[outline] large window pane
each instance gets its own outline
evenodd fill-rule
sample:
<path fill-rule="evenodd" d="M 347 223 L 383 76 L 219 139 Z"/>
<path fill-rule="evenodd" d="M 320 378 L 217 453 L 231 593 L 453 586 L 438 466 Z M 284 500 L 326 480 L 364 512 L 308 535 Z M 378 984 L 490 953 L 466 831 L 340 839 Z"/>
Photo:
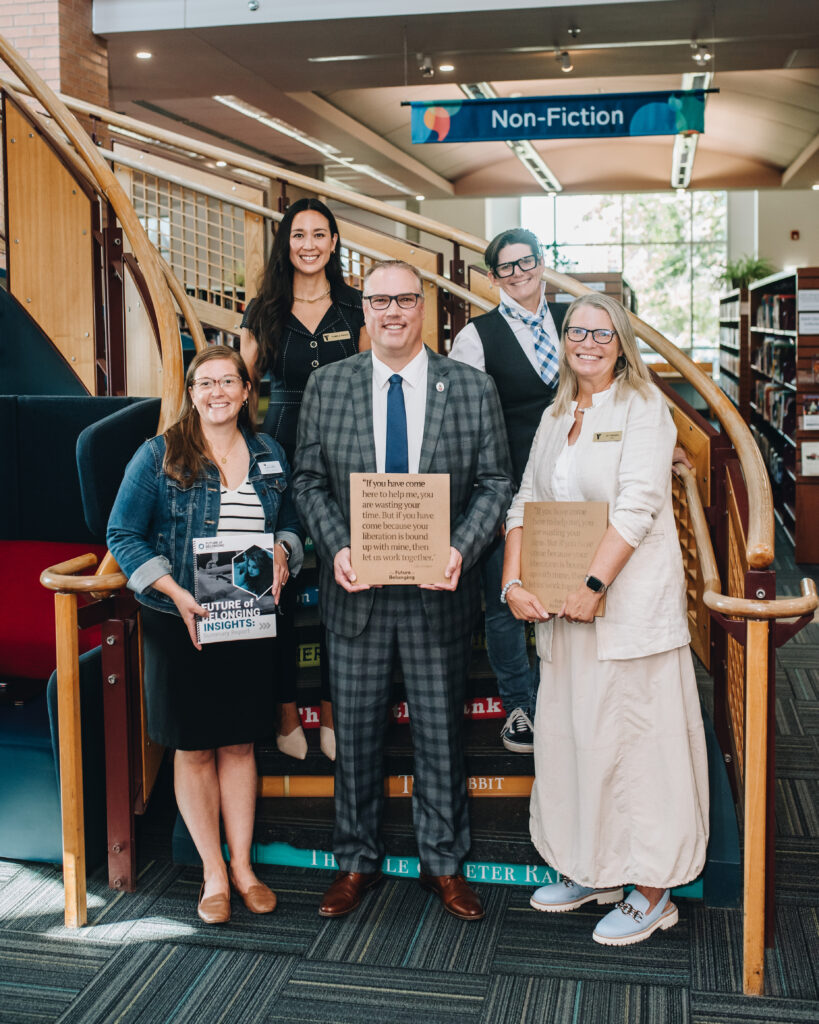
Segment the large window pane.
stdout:
<path fill-rule="evenodd" d="M 552 245 L 555 241 L 555 198 L 551 196 L 538 196 L 536 197 L 524 197 L 521 201 L 521 210 L 522 226 L 534 232 L 545 246 Z"/>
<path fill-rule="evenodd" d="M 626 243 L 653 242 L 683 243 L 691 238 L 690 213 L 690 198 L 688 194 L 645 193 L 623 196 L 623 238 Z"/>
<path fill-rule="evenodd" d="M 547 263 L 556 269 L 566 273 L 596 273 L 609 272 L 620 273 L 622 269 L 622 247 L 618 245 L 560 245 L 547 249 L 546 254 Z"/>
<path fill-rule="evenodd" d="M 725 192 L 695 192 L 691 195 L 693 218 L 693 239 L 697 242 L 701 241 L 708 242 L 725 241 L 727 236 L 727 197 Z M 724 250 L 719 258 L 724 265 L 725 257 Z"/>
<path fill-rule="evenodd" d="M 621 241 L 622 221 L 621 211 L 622 201 L 621 196 L 601 195 L 559 196 L 556 202 L 556 235 L 558 243 L 567 245 L 592 244 Z"/>
<path fill-rule="evenodd" d="M 691 348 L 691 283 L 688 245 L 644 245 L 624 245 L 624 275 L 635 290 L 638 297 L 641 318 L 657 329 L 680 348 Z"/>

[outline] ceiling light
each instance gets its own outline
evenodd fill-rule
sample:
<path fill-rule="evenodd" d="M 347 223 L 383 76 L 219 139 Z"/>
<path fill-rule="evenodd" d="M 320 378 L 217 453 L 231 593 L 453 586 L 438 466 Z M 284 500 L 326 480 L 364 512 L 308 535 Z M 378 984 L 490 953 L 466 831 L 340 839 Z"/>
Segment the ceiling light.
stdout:
<path fill-rule="evenodd" d="M 811 186 L 812 190 L 819 191 L 819 182 L 816 182 Z"/>
<path fill-rule="evenodd" d="M 430 79 L 434 77 L 435 71 L 431 57 L 428 56 L 421 53 L 417 53 L 416 58 L 418 61 L 418 69 L 422 76 L 422 77 Z"/>
<path fill-rule="evenodd" d="M 671 186 L 678 190 L 687 188 L 690 182 L 698 139 L 698 133 L 679 134 L 675 137 L 672 162 Z"/>
<path fill-rule="evenodd" d="M 422 194 L 418 194 L 415 196 L 415 200 L 419 202 L 424 201 L 426 197 Z"/>
<path fill-rule="evenodd" d="M 448 63 L 439 65 L 438 70 L 442 72 L 451 72 L 455 70 L 455 65 Z"/>
<path fill-rule="evenodd" d="M 343 157 L 337 148 L 312 137 L 299 129 L 234 96 L 216 96 L 211 97 L 216 101 L 320 153 L 328 160 L 335 164 L 351 168 L 359 173 L 378 181 L 406 195 L 414 195 L 410 190 L 395 180 L 377 171 L 369 165 L 356 163 L 349 157 Z"/>
<path fill-rule="evenodd" d="M 711 61 L 712 57 L 711 51 L 707 45 L 698 43 L 695 39 L 690 44 L 692 52 L 692 60 L 699 65 L 704 65 Z"/>
<path fill-rule="evenodd" d="M 215 163 L 216 167 L 222 168 L 227 166 L 227 162 L 223 160 L 219 160 Z"/>
<path fill-rule="evenodd" d="M 506 144 L 523 164 L 541 187 L 548 193 L 562 192 L 562 186 L 530 141 L 522 140 L 505 140 Z M 472 99 L 487 98 L 499 98 L 497 92 L 491 84 L 484 82 L 477 83 L 462 83 L 458 86 L 467 97 Z"/>
<path fill-rule="evenodd" d="M 573 64 L 570 55 L 568 51 L 564 51 L 556 53 L 555 60 L 559 63 L 561 71 L 565 73 L 570 73 L 573 69 Z"/>
<path fill-rule="evenodd" d="M 137 51 L 135 55 L 137 59 L 143 60 L 147 60 L 151 59 L 153 55 L 152 52 L 145 50 L 140 50 L 142 51 Z"/>

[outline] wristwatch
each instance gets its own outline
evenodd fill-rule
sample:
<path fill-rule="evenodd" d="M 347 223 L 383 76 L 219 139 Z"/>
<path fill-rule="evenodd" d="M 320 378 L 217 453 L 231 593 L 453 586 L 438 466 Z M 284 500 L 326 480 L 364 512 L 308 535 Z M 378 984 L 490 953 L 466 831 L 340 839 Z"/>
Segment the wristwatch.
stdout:
<path fill-rule="evenodd" d="M 275 544 L 280 545 L 283 550 L 288 563 L 292 552 L 290 545 L 286 541 L 282 540 L 277 540 Z"/>
<path fill-rule="evenodd" d="M 608 585 L 604 583 L 598 578 L 592 575 L 586 575 L 584 581 L 587 587 L 596 593 L 602 595 L 607 591 Z"/>

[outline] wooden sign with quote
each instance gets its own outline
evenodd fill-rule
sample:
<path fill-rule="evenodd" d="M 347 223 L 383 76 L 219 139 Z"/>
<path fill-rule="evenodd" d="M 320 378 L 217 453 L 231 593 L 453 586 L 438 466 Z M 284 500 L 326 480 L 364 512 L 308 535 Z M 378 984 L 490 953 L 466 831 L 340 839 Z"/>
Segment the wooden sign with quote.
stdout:
<path fill-rule="evenodd" d="M 443 583 L 450 553 L 450 482 L 448 474 L 385 474 L 351 473 L 350 480 L 351 561 L 359 583 L 373 585 Z"/>
<path fill-rule="evenodd" d="M 524 588 L 535 594 L 548 612 L 555 614 L 560 612 L 567 595 L 583 583 L 593 556 L 608 526 L 608 502 L 583 502 L 549 501 L 550 502 L 525 502 L 521 560 L 521 577 Z M 596 616 L 603 616 L 605 608 L 605 595 L 598 604 Z"/>

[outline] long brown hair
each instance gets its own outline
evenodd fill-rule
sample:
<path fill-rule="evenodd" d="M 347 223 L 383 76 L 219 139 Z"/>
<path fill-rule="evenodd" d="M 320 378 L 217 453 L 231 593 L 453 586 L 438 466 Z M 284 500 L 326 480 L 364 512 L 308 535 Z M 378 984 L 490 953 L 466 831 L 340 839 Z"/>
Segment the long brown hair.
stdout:
<path fill-rule="evenodd" d="M 296 200 L 289 206 L 277 228 L 269 259 L 260 281 L 258 291 L 249 312 L 246 326 L 256 339 L 258 351 L 255 373 L 259 379 L 275 365 L 281 340 L 293 306 L 293 284 L 294 268 L 290 258 L 290 237 L 293 221 L 299 213 L 310 210 L 318 213 L 327 220 L 330 236 L 336 236 L 336 244 L 324 269 L 333 300 L 338 299 L 338 289 L 344 284 L 338 226 L 332 211 L 319 199 L 307 197 Z"/>
<path fill-rule="evenodd" d="M 199 415 L 191 399 L 191 391 L 196 372 L 204 363 L 216 359 L 229 359 L 234 365 L 244 384 L 252 384 L 246 364 L 238 351 L 223 345 L 213 345 L 197 353 L 192 360 L 186 373 L 184 391 L 181 407 L 176 421 L 164 434 L 166 449 L 163 466 L 164 472 L 184 488 L 190 487 L 200 475 L 204 474 L 206 464 L 213 463 L 207 452 Z M 248 434 L 255 433 L 255 424 L 250 414 L 250 402 L 245 402 L 240 409 L 238 416 L 238 426 Z"/>

